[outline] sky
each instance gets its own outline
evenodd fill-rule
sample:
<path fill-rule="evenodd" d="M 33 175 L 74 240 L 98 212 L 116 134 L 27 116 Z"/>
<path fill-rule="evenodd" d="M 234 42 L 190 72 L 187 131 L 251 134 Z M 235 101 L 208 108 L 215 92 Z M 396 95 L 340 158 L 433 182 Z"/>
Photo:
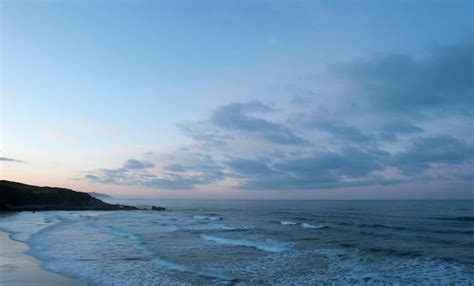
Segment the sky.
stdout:
<path fill-rule="evenodd" d="M 261 199 L 474 199 L 474 5 L 469 1 L 264 1 L 260 0 L 224 1 L 185 0 L 176 1 L 12 1 L 0 1 L 0 61 L 0 178 L 29 184 L 67 187 L 80 191 L 94 191 L 127 198 Z"/>

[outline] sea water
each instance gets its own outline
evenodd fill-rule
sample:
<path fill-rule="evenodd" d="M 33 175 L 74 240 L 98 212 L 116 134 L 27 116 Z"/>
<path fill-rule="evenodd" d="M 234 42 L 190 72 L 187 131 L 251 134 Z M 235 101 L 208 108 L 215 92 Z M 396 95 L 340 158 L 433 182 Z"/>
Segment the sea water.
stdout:
<path fill-rule="evenodd" d="M 12 239 L 27 243 L 30 247 L 28 254 L 40 259 L 44 268 L 94 285 L 301 285 L 321 284 L 406 285 L 443 285 L 447 284 L 468 285 L 474 283 L 474 201 L 231 201 L 165 200 L 159 201 L 121 200 L 120 203 L 140 206 L 155 205 L 165 206 L 168 211 L 112 211 L 108 212 L 78 211 L 25 212 L 2 218 L 0 222 L 0 230 L 9 232 Z"/>

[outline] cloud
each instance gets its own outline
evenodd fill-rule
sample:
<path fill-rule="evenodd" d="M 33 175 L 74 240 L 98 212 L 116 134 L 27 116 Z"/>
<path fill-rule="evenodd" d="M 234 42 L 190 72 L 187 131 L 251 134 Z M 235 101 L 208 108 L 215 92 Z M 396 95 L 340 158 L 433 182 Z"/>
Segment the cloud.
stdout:
<path fill-rule="evenodd" d="M 99 177 L 91 174 L 87 174 L 86 176 L 85 174 L 85 179 L 93 181 L 99 181 L 100 179 Z"/>
<path fill-rule="evenodd" d="M 181 131 L 186 135 L 196 141 L 200 143 L 205 148 L 227 148 L 227 142 L 235 139 L 234 136 L 222 134 L 222 132 L 215 128 L 208 122 L 196 122 L 198 123 L 193 123 L 179 124 L 178 126 Z"/>
<path fill-rule="evenodd" d="M 473 46 L 469 43 L 433 48 L 425 58 L 415 58 L 408 55 L 390 55 L 335 65 L 332 73 L 323 79 L 334 76 L 344 78 L 339 83 L 351 82 L 347 88 L 315 88 L 317 94 L 307 87 L 292 86 L 286 101 L 267 104 L 261 101 L 233 102 L 215 107 L 204 120 L 177 125 L 181 131 L 192 140 L 191 144 L 169 151 L 158 160 L 152 153 L 144 161 L 130 159 L 117 169 L 101 169 L 87 173 L 84 179 L 96 182 L 173 189 L 187 189 L 223 182 L 232 182 L 237 189 L 267 190 L 312 190 L 361 186 L 435 182 L 447 179 L 463 181 L 472 180 L 467 171 L 473 167 L 474 153 L 473 141 L 468 131 L 472 131 L 473 99 Z"/>
<path fill-rule="evenodd" d="M 420 138 L 413 140 L 408 148 L 394 156 L 394 163 L 405 175 L 416 175 L 430 168 L 435 164 L 450 165 L 457 165 L 465 163 L 470 163 L 474 158 L 474 145 L 470 143 L 456 139 L 450 136 L 440 135 L 441 136 L 436 136 Z"/>
<path fill-rule="evenodd" d="M 123 164 L 123 168 L 128 169 L 142 169 L 153 168 L 155 165 L 149 162 L 145 161 L 141 161 L 133 159 L 129 159 Z"/>
<path fill-rule="evenodd" d="M 362 133 L 359 129 L 354 126 L 346 124 L 342 121 L 338 121 L 325 119 L 312 119 L 308 122 L 304 123 L 306 128 L 310 128 L 314 130 L 319 130 L 328 133 L 332 135 L 336 138 L 340 140 L 363 143 L 371 141 L 371 137 Z"/>
<path fill-rule="evenodd" d="M 233 156 L 217 161 L 210 154 L 180 150 L 184 153 L 173 154 L 161 168 L 159 172 L 154 173 L 148 170 L 154 163 L 145 164 L 139 160 L 131 159 L 126 161 L 121 169 L 100 169 L 86 174 L 85 180 L 107 184 L 130 185 L 162 189 L 191 189 L 199 185 L 208 185 L 231 178 L 237 181 L 236 187 L 241 189 L 266 190 L 285 190 L 298 189 L 311 190 L 376 185 L 387 185 L 443 179 L 443 176 L 434 176 L 422 175 L 423 171 L 430 170 L 436 165 L 452 167 L 471 163 L 474 158 L 474 148 L 472 144 L 449 136 L 433 136 L 429 137 L 420 137 L 410 142 L 408 147 L 397 153 L 392 154 L 380 148 L 344 145 L 336 148 L 306 152 L 290 152 L 278 154 L 268 152 L 265 156 L 247 157 Z M 392 177 L 386 171 L 390 168 L 395 168 L 401 171 L 401 176 Z M 463 179 L 452 172 L 451 178 Z"/>
<path fill-rule="evenodd" d="M 250 113 L 265 113 L 273 111 L 272 108 L 258 101 L 251 101 L 253 102 L 239 103 L 231 103 L 220 107 L 213 111 L 210 120 L 211 123 L 224 130 L 241 132 L 254 135 L 275 144 L 290 145 L 303 145 L 308 144 L 308 141 L 294 134 L 294 132 L 282 124 L 273 122 L 254 116 Z"/>
<path fill-rule="evenodd" d="M 19 160 L 11 158 L 4 157 L 0 157 L 0 162 L 9 162 L 20 163 L 24 163 L 24 161 Z"/>
<path fill-rule="evenodd" d="M 389 157 L 388 153 L 378 150 L 371 149 L 361 150 L 350 147 L 346 147 L 333 151 L 320 151 L 309 154 L 303 154 L 276 159 L 252 159 L 234 158 L 223 163 L 232 170 L 232 172 L 238 175 L 244 179 L 239 187 L 247 189 L 264 189 L 268 190 L 283 189 L 312 189 L 329 188 L 364 184 L 368 183 L 367 176 L 376 171 L 383 170 L 385 166 L 384 162 Z"/>
<path fill-rule="evenodd" d="M 140 161 L 135 159 L 129 159 L 124 163 L 122 168 L 112 169 L 100 169 L 89 172 L 84 177 L 85 180 L 98 183 L 109 184 L 137 186 L 164 189 L 191 189 L 198 185 L 207 185 L 220 180 L 225 177 L 220 166 L 214 160 L 210 155 L 197 153 L 186 154 L 186 160 L 182 160 L 181 164 L 172 163 L 163 166 L 162 172 L 154 173 L 147 169 L 154 167 L 155 165 L 149 162 Z"/>
<path fill-rule="evenodd" d="M 396 121 L 390 123 L 383 126 L 382 130 L 379 134 L 379 135 L 383 140 L 387 140 L 392 141 L 397 140 L 399 136 L 404 135 L 410 135 L 419 133 L 423 132 L 423 129 L 410 123 L 406 121 Z"/>
<path fill-rule="evenodd" d="M 233 157 L 234 158 L 229 158 L 222 163 L 226 166 L 232 171 L 231 174 L 236 175 L 242 178 L 247 178 L 249 175 L 252 176 L 275 175 L 275 170 L 271 169 L 269 160 L 266 158 L 261 158 L 251 159 L 247 158 Z"/>
<path fill-rule="evenodd" d="M 335 151 L 321 151 L 303 155 L 291 156 L 275 159 L 264 159 L 234 158 L 224 163 L 236 177 L 242 178 L 239 188 L 272 190 L 285 189 L 319 189 L 371 185 L 387 185 L 418 181 L 422 179 L 426 180 L 428 176 L 418 177 L 423 171 L 431 169 L 435 164 L 452 167 L 467 163 L 471 164 L 474 157 L 474 145 L 448 136 L 431 137 L 419 138 L 413 141 L 408 148 L 397 154 L 391 154 L 382 150 L 372 148 L 368 149 L 357 147 L 344 147 Z M 402 171 L 403 177 L 393 177 L 382 175 L 390 167 L 395 167 Z M 437 177 L 429 177 L 431 181 Z"/>
<path fill-rule="evenodd" d="M 374 112 L 386 112 L 399 114 L 414 115 L 431 112 L 454 113 L 469 115 L 473 114 L 473 106 L 472 101 L 474 94 L 474 61 L 473 54 L 474 46 L 472 42 L 465 42 L 454 45 L 446 46 L 438 46 L 433 49 L 427 58 L 421 59 L 415 59 L 407 55 L 395 54 L 333 66 L 337 76 L 349 76 L 362 91 L 359 96 L 366 97 Z"/>

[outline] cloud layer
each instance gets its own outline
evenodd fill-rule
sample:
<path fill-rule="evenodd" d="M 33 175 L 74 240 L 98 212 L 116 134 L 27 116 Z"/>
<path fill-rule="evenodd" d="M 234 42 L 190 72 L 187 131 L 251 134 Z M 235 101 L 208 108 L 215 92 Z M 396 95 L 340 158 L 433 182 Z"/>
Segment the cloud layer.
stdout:
<path fill-rule="evenodd" d="M 473 45 L 468 41 L 456 45 L 435 47 L 423 58 L 414 58 L 407 55 L 388 55 L 329 66 L 324 76 L 330 88 L 318 89 L 318 82 L 306 84 L 297 90 L 306 90 L 303 97 L 288 93 L 288 100 L 273 101 L 269 104 L 263 101 L 231 102 L 213 109 L 207 118 L 200 121 L 181 124 L 178 126 L 192 142 L 174 152 L 143 160 L 129 159 L 118 169 L 101 169 L 89 172 L 84 179 L 94 182 L 142 186 L 169 189 L 187 189 L 219 183 L 236 189 L 267 190 L 311 190 L 362 186 L 454 180 L 472 180 L 472 176 L 465 176 L 474 170 L 473 116 L 474 76 Z M 448 122 L 457 128 L 444 128 L 443 122 Z M 340 86 L 341 82 L 348 86 Z"/>

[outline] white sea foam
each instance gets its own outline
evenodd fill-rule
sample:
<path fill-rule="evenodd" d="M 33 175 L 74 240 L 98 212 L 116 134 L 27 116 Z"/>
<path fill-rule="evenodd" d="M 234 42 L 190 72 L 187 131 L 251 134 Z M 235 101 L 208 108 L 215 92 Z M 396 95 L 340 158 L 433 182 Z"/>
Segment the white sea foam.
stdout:
<path fill-rule="evenodd" d="M 221 275 L 204 271 L 196 270 L 189 266 L 176 263 L 166 260 L 160 258 L 156 258 L 152 260 L 152 263 L 160 267 L 176 271 L 194 274 L 204 277 L 228 281 L 232 280 L 232 278 L 228 277 L 229 276 Z"/>
<path fill-rule="evenodd" d="M 226 218 L 232 218 L 232 222 L 192 218 L 193 213 L 175 211 L 168 214 L 135 211 L 131 212 L 103 212 L 96 219 L 83 212 L 52 212 L 22 213 L 0 218 L 0 229 L 6 230 L 30 245 L 28 253 L 43 261 L 42 266 L 49 270 L 80 279 L 89 285 L 220 285 L 233 283 L 230 277 L 242 285 L 449 285 L 469 285 L 474 279 L 471 266 L 459 260 L 435 259 L 435 255 L 418 257 L 379 253 L 375 254 L 351 247 L 338 248 L 338 244 L 324 243 L 332 234 L 321 236 L 321 240 L 301 240 L 301 245 L 299 238 L 312 238 L 311 232 L 334 222 L 319 215 L 307 216 L 306 225 L 295 218 L 296 225 L 285 225 L 281 221 L 291 221 L 297 214 L 277 215 L 262 219 L 265 213 L 247 214 L 239 221 L 241 213 L 225 212 Z M 246 223 L 251 223 L 252 231 L 240 232 Z M 237 246 L 259 249 L 264 251 L 245 251 Z M 208 210 L 199 212 L 207 216 L 218 216 Z M 192 229 L 193 231 L 174 232 L 174 230 Z M 261 237 L 268 237 L 276 240 L 266 240 Z M 200 236 L 196 232 L 208 232 Z M 283 241 L 295 241 L 294 245 Z M 328 249 L 316 249 L 324 245 Z"/>
<path fill-rule="evenodd" d="M 46 228 L 54 225 L 62 221 L 56 216 L 55 212 L 38 212 L 34 213 L 30 212 L 22 212 L 9 216 L 5 217 L 0 220 L 0 230 L 10 233 L 12 238 L 15 240 L 24 242 L 28 240 L 33 234 L 37 233 Z"/>
<path fill-rule="evenodd" d="M 314 225 L 306 223 L 302 223 L 301 225 L 303 228 L 318 229 L 326 228 L 326 226 L 324 225 Z"/>
<path fill-rule="evenodd" d="M 105 227 L 100 228 L 100 229 L 108 233 L 116 236 L 128 238 L 132 240 L 138 240 L 139 238 L 140 237 L 136 234 L 119 230 L 112 227 L 107 226 Z"/>
<path fill-rule="evenodd" d="M 192 267 L 185 265 L 173 262 L 157 257 L 145 244 L 141 243 L 139 235 L 123 230 L 121 230 L 108 226 L 100 228 L 100 229 L 112 235 L 120 237 L 127 238 L 133 241 L 133 245 L 144 254 L 150 257 L 154 258 L 150 260 L 156 266 L 175 271 L 183 272 L 187 273 L 194 274 L 204 277 L 229 281 L 233 279 L 226 276 L 208 272 L 202 271 L 197 270 Z M 225 226 L 213 224 L 208 224 L 208 225 L 213 225 L 219 229 L 225 229 Z"/>
<path fill-rule="evenodd" d="M 172 262 L 160 258 L 156 258 L 150 261 L 159 267 L 163 267 L 172 270 L 183 272 L 193 272 L 191 268 L 187 266 L 180 264 Z"/>
<path fill-rule="evenodd" d="M 295 225 L 298 223 L 291 221 L 281 221 L 279 222 L 283 225 Z"/>
<path fill-rule="evenodd" d="M 206 219 L 207 217 L 208 216 L 195 215 L 197 216 L 193 216 L 193 218 L 198 219 Z"/>
<path fill-rule="evenodd" d="M 200 236 L 202 239 L 220 244 L 236 246 L 241 246 L 250 247 L 265 251 L 272 252 L 280 252 L 289 250 L 291 248 L 290 244 L 281 242 L 269 241 L 261 241 L 245 240 L 219 237 L 201 234 Z"/>
<path fill-rule="evenodd" d="M 208 224 L 191 225 L 184 227 L 180 228 L 182 229 L 187 230 L 237 230 L 241 228 L 239 228 L 233 227 L 221 224 L 210 223 Z"/>

